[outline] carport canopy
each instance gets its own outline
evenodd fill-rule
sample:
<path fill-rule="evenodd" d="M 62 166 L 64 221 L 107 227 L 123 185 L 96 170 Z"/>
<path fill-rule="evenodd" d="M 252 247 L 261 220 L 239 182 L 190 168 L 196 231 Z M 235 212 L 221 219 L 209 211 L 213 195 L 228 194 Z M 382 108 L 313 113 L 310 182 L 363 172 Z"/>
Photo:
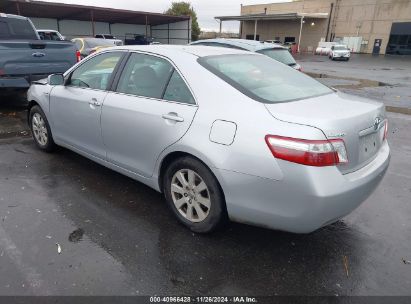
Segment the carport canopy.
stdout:
<path fill-rule="evenodd" d="M 329 15 L 328 13 L 306 13 L 293 12 L 289 13 L 284 13 L 268 14 L 264 13 L 260 14 L 254 14 L 234 16 L 218 16 L 214 18 L 220 21 L 220 36 L 222 29 L 222 21 L 254 21 L 254 40 L 256 40 L 257 35 L 257 31 L 258 21 L 271 20 L 300 20 L 300 30 L 298 42 L 298 52 L 301 40 L 302 29 L 304 18 L 319 19 L 327 19 Z"/>
<path fill-rule="evenodd" d="M 12 0 L 0 0 L 0 12 L 11 14 L 20 15 L 27 17 L 46 18 L 50 18 L 60 20 L 71 19 L 69 20 L 90 21 L 93 23 L 93 32 L 94 30 L 94 22 L 106 22 L 110 24 L 118 23 L 122 23 L 144 25 L 156 25 L 167 24 L 182 21 L 190 21 L 190 16 L 178 16 L 147 12 L 108 8 L 70 4 L 48 2 L 42 1 Z"/>

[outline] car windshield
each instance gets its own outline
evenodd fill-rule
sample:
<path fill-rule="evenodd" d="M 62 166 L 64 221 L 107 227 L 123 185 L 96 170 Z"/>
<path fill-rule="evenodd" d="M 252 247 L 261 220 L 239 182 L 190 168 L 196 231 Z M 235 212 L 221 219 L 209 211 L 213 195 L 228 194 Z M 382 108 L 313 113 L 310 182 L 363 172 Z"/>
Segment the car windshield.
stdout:
<path fill-rule="evenodd" d="M 256 52 L 260 53 L 265 55 L 280 62 L 290 66 L 296 65 L 296 62 L 290 53 L 288 49 L 277 48 L 274 48 L 270 49 L 263 49 Z"/>
<path fill-rule="evenodd" d="M 199 58 L 198 61 L 201 65 L 249 97 L 261 102 L 271 104 L 303 99 L 332 93 L 334 91 L 310 77 L 302 73 L 288 67 L 283 64 L 264 56 L 256 55 L 233 55 L 226 55 L 210 56 Z"/>
<path fill-rule="evenodd" d="M 113 43 L 109 41 L 102 39 L 94 38 L 96 39 L 86 39 L 84 40 L 88 48 L 100 47 L 105 46 L 113 46 Z"/>
<path fill-rule="evenodd" d="M 347 50 L 347 47 L 343 46 L 334 46 L 334 50 Z"/>

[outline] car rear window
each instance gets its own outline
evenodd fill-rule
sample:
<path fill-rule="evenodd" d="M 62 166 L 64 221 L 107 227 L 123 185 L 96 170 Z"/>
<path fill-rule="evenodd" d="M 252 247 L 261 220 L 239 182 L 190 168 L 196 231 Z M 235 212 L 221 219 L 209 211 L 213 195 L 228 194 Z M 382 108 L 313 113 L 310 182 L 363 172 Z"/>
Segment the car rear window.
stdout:
<path fill-rule="evenodd" d="M 26 19 L 15 18 L 11 18 L 7 17 L 8 18 L 0 18 L 0 39 L 26 39 L 39 40 L 30 22 Z"/>
<path fill-rule="evenodd" d="M 273 59 L 290 66 L 296 65 L 296 62 L 293 57 L 290 53 L 288 49 L 277 48 L 274 48 L 270 49 L 263 49 L 256 52 L 260 53 L 265 55 Z"/>
<path fill-rule="evenodd" d="M 271 104 L 285 102 L 313 97 L 332 93 L 334 91 L 310 77 L 283 64 L 264 56 L 253 54 L 246 55 L 240 54 L 233 54 L 229 55 L 208 56 L 197 59 L 201 65 L 244 94 L 251 98 L 261 102 Z"/>

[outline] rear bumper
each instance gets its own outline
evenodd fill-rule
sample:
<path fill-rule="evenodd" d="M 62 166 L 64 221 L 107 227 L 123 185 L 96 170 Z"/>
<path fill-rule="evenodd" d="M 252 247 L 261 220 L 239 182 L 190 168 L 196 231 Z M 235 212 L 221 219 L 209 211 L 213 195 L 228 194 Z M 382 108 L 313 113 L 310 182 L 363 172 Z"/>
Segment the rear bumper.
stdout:
<path fill-rule="evenodd" d="M 12 88 L 19 89 L 28 89 L 30 86 L 31 82 L 45 78 L 49 75 L 46 74 L 35 74 L 37 75 L 32 75 L 17 77 L 0 77 L 0 89 L 14 89 Z"/>
<path fill-rule="evenodd" d="M 278 161 L 284 174 L 284 179 L 280 181 L 271 180 L 224 170 L 218 170 L 217 174 L 222 185 L 226 199 L 228 213 L 231 219 L 235 221 L 266 227 L 272 229 L 282 230 L 297 233 L 308 233 L 338 220 L 351 212 L 361 204 L 375 189 L 383 177 L 388 167 L 390 159 L 389 145 L 385 142 L 375 159 L 364 167 L 352 173 L 344 175 L 335 167 L 325 167 L 319 168 L 299 165 L 283 161 Z"/>

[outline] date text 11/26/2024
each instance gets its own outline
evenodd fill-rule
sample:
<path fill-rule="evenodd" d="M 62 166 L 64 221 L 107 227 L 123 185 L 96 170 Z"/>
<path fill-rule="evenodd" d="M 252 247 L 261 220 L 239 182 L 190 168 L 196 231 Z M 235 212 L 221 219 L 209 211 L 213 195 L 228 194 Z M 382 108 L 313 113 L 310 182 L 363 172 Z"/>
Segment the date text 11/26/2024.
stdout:
<path fill-rule="evenodd" d="M 211 296 L 201 296 L 197 297 L 183 296 L 180 297 L 176 296 L 151 296 L 150 299 L 150 303 L 258 303 L 258 300 L 254 297 L 232 296 L 233 297 L 215 296 L 217 297 Z"/>

